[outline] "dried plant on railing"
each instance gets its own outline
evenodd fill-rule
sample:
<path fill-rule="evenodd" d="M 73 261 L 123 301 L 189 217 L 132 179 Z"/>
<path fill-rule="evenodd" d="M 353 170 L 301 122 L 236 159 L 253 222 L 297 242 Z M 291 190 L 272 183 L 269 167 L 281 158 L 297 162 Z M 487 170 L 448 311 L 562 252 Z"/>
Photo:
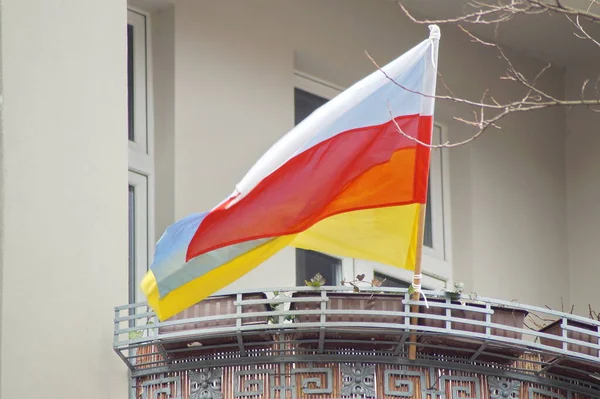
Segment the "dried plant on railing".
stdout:
<path fill-rule="evenodd" d="M 324 277 L 319 273 L 318 273 L 310 280 L 305 280 L 305 285 L 310 287 L 319 288 L 325 285 L 326 281 Z"/>
<path fill-rule="evenodd" d="M 460 282 L 458 282 L 453 284 L 453 288 L 444 288 L 445 295 L 449 298 L 453 300 L 458 300 L 461 298 L 464 291 L 464 283 Z M 470 298 L 473 299 L 473 297 Z"/>
<path fill-rule="evenodd" d="M 360 292 L 360 287 L 361 285 L 369 287 L 381 287 L 385 279 L 381 281 L 375 278 L 374 277 L 371 281 L 365 280 L 366 274 L 361 274 L 356 276 L 354 280 L 347 281 L 343 278 L 340 282 L 340 286 L 349 286 L 353 287 L 353 292 Z M 305 280 L 305 285 L 315 288 L 319 288 L 325 285 L 326 281 L 324 277 L 318 272 L 314 277 L 309 280 Z"/>
<path fill-rule="evenodd" d="M 364 285 L 368 287 L 381 287 L 383 283 L 386 279 L 380 281 L 374 277 L 371 281 L 365 280 L 366 274 L 360 274 L 355 277 L 355 280 L 350 281 L 346 281 L 342 278 L 341 285 L 345 286 L 347 285 L 353 287 L 353 292 L 360 292 L 360 285 Z"/>
<path fill-rule="evenodd" d="M 471 107 L 473 114 L 472 118 L 454 117 L 459 121 L 474 128 L 474 133 L 464 140 L 430 145 L 425 143 L 420 144 L 434 148 L 447 148 L 460 146 L 471 142 L 479 137 L 490 128 L 499 129 L 501 120 L 510 115 L 557 107 L 586 107 L 596 112 L 600 112 L 600 76 L 594 79 L 589 78 L 584 81 L 580 90 L 579 98 L 566 99 L 555 96 L 539 86 L 539 78 L 550 68 L 551 64 L 546 65 L 533 76 L 527 76 L 518 69 L 515 64 L 496 40 L 483 40 L 472 32 L 468 27 L 474 25 L 494 25 L 497 38 L 500 25 L 511 20 L 517 16 L 532 16 L 542 14 L 556 14 L 562 16 L 570 21 L 576 36 L 583 40 L 588 40 L 600 48 L 600 38 L 595 38 L 589 31 L 589 24 L 600 23 L 600 16 L 593 12 L 594 5 L 600 7 L 600 0 L 588 0 L 588 9 L 578 9 L 567 6 L 562 0 L 492 0 L 484 1 L 474 0 L 469 3 L 472 10 L 456 17 L 436 20 L 420 19 L 411 14 L 401 1 L 399 4 L 403 11 L 413 23 L 422 24 L 456 25 L 474 42 L 497 51 L 501 60 L 506 66 L 506 73 L 501 79 L 516 82 L 522 86 L 523 94 L 509 101 L 497 101 L 493 94 L 486 88 L 478 99 L 456 97 L 440 73 L 439 80 L 447 94 L 431 96 L 438 100 L 456 103 Z M 400 88 L 426 96 L 401 85 L 392 78 L 385 75 Z M 420 142 L 403 132 L 400 126 L 396 125 L 397 131 L 413 141 Z M 381 70 L 376 61 L 367 54 L 373 63 Z"/>
<path fill-rule="evenodd" d="M 588 305 L 589 311 L 589 317 L 594 320 L 600 322 L 600 315 L 597 311 L 593 310 L 591 304 Z"/>
<path fill-rule="evenodd" d="M 285 304 L 277 301 L 281 299 L 290 300 L 288 299 L 292 297 L 284 292 L 277 291 L 273 291 L 273 298 L 270 298 L 276 302 L 274 302 L 269 304 L 271 311 L 277 311 L 281 310 L 280 306 Z M 268 316 L 268 324 L 278 324 L 281 322 L 292 322 L 294 319 L 294 315 L 288 315 L 282 316 Z"/>
<path fill-rule="evenodd" d="M 539 315 L 534 312 L 530 312 L 524 326 L 533 331 L 538 331 L 542 329 L 552 323 L 556 322 L 556 318 L 546 318 Z M 600 313 L 594 310 L 591 304 L 588 304 L 588 317 L 592 320 L 600 322 Z M 565 305 L 561 296 L 561 307 L 560 312 L 568 314 L 573 314 L 575 309 L 575 305 L 571 305 L 569 312 L 565 312 Z M 554 310 L 551 306 L 545 305 L 544 307 L 550 310 Z M 535 342 L 539 341 L 539 337 L 535 337 Z"/>
<path fill-rule="evenodd" d="M 554 321 L 553 319 L 545 318 L 534 312 L 530 312 L 527 318 L 524 323 L 525 327 L 533 331 L 537 331 L 541 329 Z M 536 336 L 535 341 L 539 340 Z"/>
<path fill-rule="evenodd" d="M 340 282 L 340 286 L 348 286 L 352 287 L 354 292 L 361 292 L 361 286 L 366 287 L 381 287 L 383 283 L 386 279 L 382 280 L 378 280 L 376 277 L 371 280 L 365 280 L 366 274 L 358 274 L 354 280 L 347 281 L 343 278 Z M 319 288 L 325 285 L 326 281 L 324 277 L 318 272 L 314 277 L 309 280 L 305 280 L 305 285 L 315 288 Z"/>
<path fill-rule="evenodd" d="M 541 317 L 541 316 L 531 311 L 528 316 L 529 320 L 528 319 L 529 323 L 533 324 L 533 327 L 526 323 L 525 326 L 533 331 L 537 331 L 542 329 L 546 326 L 556 321 L 555 319 Z M 561 307 L 560 311 L 566 314 L 565 307 L 563 297 L 560 298 Z M 574 309 L 574 305 L 571 305 L 570 309 L 568 313 L 573 315 Z M 554 310 L 549 305 L 544 305 L 544 307 L 550 310 Z M 535 342 L 539 341 L 539 337 L 535 337 Z"/>
<path fill-rule="evenodd" d="M 148 335 L 148 337 L 151 333 L 151 330 L 147 328 L 146 329 L 142 329 L 133 331 L 130 331 L 128 335 L 130 340 L 132 340 L 139 339 L 144 337 L 144 335 Z M 145 313 L 149 313 L 149 315 L 146 317 L 144 325 L 148 326 L 154 324 L 153 320 L 151 320 L 155 317 L 152 313 L 150 306 L 146 306 Z"/>

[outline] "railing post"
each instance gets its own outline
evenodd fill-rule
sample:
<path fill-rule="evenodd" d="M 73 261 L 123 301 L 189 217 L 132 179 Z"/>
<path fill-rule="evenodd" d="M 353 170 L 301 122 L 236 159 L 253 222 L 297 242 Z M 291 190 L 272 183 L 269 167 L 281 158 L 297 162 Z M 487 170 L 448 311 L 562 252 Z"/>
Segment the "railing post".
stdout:
<path fill-rule="evenodd" d="M 492 323 L 492 310 L 490 302 L 486 303 L 486 311 L 487 311 L 485 315 L 486 325 L 486 339 L 489 339 L 491 336 L 491 328 L 490 324 Z"/>
<path fill-rule="evenodd" d="M 485 307 L 486 311 L 485 316 L 485 338 L 483 342 L 479 348 L 472 355 L 469 360 L 470 362 L 474 362 L 481 354 L 485 349 L 488 343 L 488 340 L 491 339 L 491 328 L 490 324 L 492 323 L 492 313 L 491 304 L 488 302 Z"/>
<path fill-rule="evenodd" d="M 282 338 L 281 334 L 282 328 L 280 328 L 277 333 L 277 337 L 276 340 L 280 342 L 277 343 L 278 353 L 279 356 L 283 356 L 285 352 L 285 346 L 286 344 L 281 342 Z M 281 310 L 280 307 L 285 311 L 286 305 L 285 301 L 275 305 L 275 307 L 272 307 L 272 310 Z M 278 323 L 282 326 L 285 322 L 286 317 L 285 314 L 281 314 L 278 318 Z M 275 299 L 278 296 L 274 296 Z M 284 366 L 279 366 L 282 367 Z"/>
<path fill-rule="evenodd" d="M 326 318 L 327 302 L 328 297 L 327 296 L 327 291 L 323 290 L 321 292 L 321 298 L 320 311 L 321 309 L 320 319 L 319 338 L 318 349 L 319 353 L 322 353 L 324 349 L 325 329 Z"/>
<path fill-rule="evenodd" d="M 155 338 L 157 338 L 159 334 L 159 329 L 158 325 L 160 322 L 156 314 L 154 314 L 153 319 L 153 323 L 154 327 L 153 330 L 154 330 L 153 334 Z M 148 308 L 149 310 L 149 307 Z"/>
<path fill-rule="evenodd" d="M 512 302 L 483 298 L 466 306 L 440 292 L 431 293 L 436 297 L 430 307 L 440 307 L 445 311 L 433 310 L 428 313 L 418 305 L 418 315 L 410 309 L 420 301 L 412 301 L 406 290 L 380 288 L 381 292 L 401 294 L 393 297 L 393 313 L 388 306 L 365 307 L 351 305 L 335 306 L 329 319 L 329 294 L 333 293 L 335 302 L 339 301 L 335 288 L 328 287 L 317 290 L 295 287 L 294 291 L 309 290 L 309 295 L 296 299 L 283 296 L 272 299 L 264 295 L 271 289 L 261 289 L 258 299 L 249 290 L 227 293 L 227 305 L 214 312 L 207 309 L 179 320 L 159 322 L 155 313 L 144 304 L 125 305 L 114 308 L 114 349 L 136 377 L 162 373 L 194 370 L 199 367 L 243 367 L 262 364 L 279 364 L 281 372 L 273 371 L 275 387 L 282 386 L 295 388 L 294 363 L 359 363 L 392 364 L 396 367 L 416 367 L 407 356 L 412 345 L 423 354 L 423 365 L 443 360 L 450 370 L 456 367 L 474 367 L 480 369 L 489 365 L 495 376 L 521 369 L 534 378 L 545 378 L 547 370 L 569 381 L 577 381 L 579 377 L 561 374 L 564 361 L 600 364 L 600 358 L 583 349 L 594 344 L 600 346 L 600 325 L 596 321 L 591 323 L 583 317 L 527 305 L 514 304 L 514 323 L 509 321 Z M 552 316 L 552 323 L 539 331 L 526 325 L 531 331 L 523 329 L 523 319 L 528 311 Z M 298 325 L 286 325 L 289 303 L 299 301 L 308 304 L 307 309 L 298 310 Z M 297 330 L 300 334 L 310 331 L 313 350 L 304 352 L 301 345 L 306 338 L 298 335 Z M 331 330 L 337 327 L 341 331 L 347 328 L 350 337 L 331 337 Z M 435 322 L 412 327 L 411 317 L 430 319 Z M 301 384 L 317 384 L 322 378 L 305 376 Z M 412 343 L 409 338 L 416 330 L 425 339 Z M 279 303 L 276 319 L 267 305 L 274 303 Z M 544 342 L 540 343 L 523 338 L 523 334 L 542 338 Z M 375 348 L 367 351 L 360 348 L 360 342 L 367 342 Z M 221 331 L 228 337 L 225 341 L 213 340 Z M 376 301 L 380 289 L 368 288 L 364 292 L 373 292 Z M 586 335 L 587 340 L 570 333 L 573 329 Z M 316 393 L 318 387 L 303 385 L 303 389 Z M 279 319 L 279 328 L 263 325 Z M 542 359 L 524 356 L 529 353 L 542 354 Z M 139 330 L 147 331 L 149 337 L 140 338 Z M 204 348 L 191 348 L 202 345 L 203 337 L 208 337 Z M 465 320 L 459 317 L 463 309 L 468 313 Z M 358 345 L 346 346 L 349 340 L 356 341 Z M 388 330 L 392 330 L 394 337 L 387 339 Z M 373 342 L 380 332 L 386 336 Z M 328 351 L 324 351 L 324 341 L 328 339 Z M 182 331 L 180 325 L 191 326 Z M 222 328 L 224 318 L 230 319 Z M 246 340 L 250 349 L 245 353 Z M 566 371 L 577 367 L 565 366 Z M 428 335 L 436 336 L 427 342 Z M 332 340 L 341 341 L 334 346 Z M 371 319 L 378 327 L 369 324 Z M 388 300 L 388 295 L 382 295 L 383 299 Z M 127 332 L 135 332 L 130 338 Z M 128 327 L 134 321 L 135 327 Z"/>
<path fill-rule="evenodd" d="M 567 328 L 568 324 L 568 320 L 566 317 L 562 317 L 561 325 L 563 342 L 562 343 L 562 348 L 564 352 L 568 351 L 568 344 L 566 340 L 568 339 L 568 332 Z"/>
<path fill-rule="evenodd" d="M 447 307 L 446 306 L 445 313 L 446 318 L 445 326 L 446 330 L 450 331 L 452 328 L 452 322 L 450 319 L 452 316 L 452 312 L 451 308 Z M 452 305 L 452 303 L 451 299 L 447 298 L 446 299 L 445 303 L 448 305 Z"/>
<path fill-rule="evenodd" d="M 408 327 L 411 323 L 411 319 L 408 315 L 410 312 L 411 306 L 406 302 L 410 300 L 410 295 L 407 291 L 404 295 L 404 307 L 405 317 L 404 315 L 405 320 L 404 324 Z M 398 356 L 402 350 L 409 336 L 409 332 L 405 330 L 401 337 L 400 341 L 397 346 L 394 352 L 394 356 Z"/>
<path fill-rule="evenodd" d="M 164 349 L 162 341 L 159 338 L 159 327 L 158 325 L 160 322 L 156 314 L 154 314 L 153 319 L 153 326 L 154 324 L 153 330 L 154 340 L 155 344 L 154 345 L 165 362 L 168 364 L 172 363 L 170 358 Z M 148 313 L 150 311 L 150 307 L 148 305 L 147 309 Z"/>
<path fill-rule="evenodd" d="M 113 345 L 118 347 L 119 343 L 119 324 L 120 322 L 118 320 L 120 316 L 120 312 L 121 311 L 116 308 L 115 309 L 114 328 L 114 338 Z"/>
<path fill-rule="evenodd" d="M 597 335 L 597 344 L 600 345 L 600 326 L 598 326 L 596 327 Z M 598 353 L 598 357 L 600 357 L 600 350 L 598 350 L 597 353 Z"/>
<path fill-rule="evenodd" d="M 241 316 L 243 312 L 242 310 L 242 306 L 243 294 L 239 293 L 235 295 L 237 300 L 236 309 L 236 334 L 241 356 L 245 355 L 245 349 L 241 331 L 242 325 L 242 318 Z"/>

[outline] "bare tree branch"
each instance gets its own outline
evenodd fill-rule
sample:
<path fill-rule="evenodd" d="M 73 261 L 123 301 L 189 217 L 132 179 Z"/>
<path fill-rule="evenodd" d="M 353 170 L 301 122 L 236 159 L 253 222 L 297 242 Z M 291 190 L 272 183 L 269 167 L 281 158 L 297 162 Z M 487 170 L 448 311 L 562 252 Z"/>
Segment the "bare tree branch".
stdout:
<path fill-rule="evenodd" d="M 600 42 L 591 36 L 585 29 L 582 25 L 579 16 L 574 17 L 574 18 L 570 16 L 567 16 L 567 18 L 575 27 L 579 32 L 579 33 L 575 32 L 575 36 L 579 38 L 584 40 L 588 40 L 595 44 L 596 46 L 600 47 Z"/>
<path fill-rule="evenodd" d="M 398 3 L 404 12 L 413 22 L 421 24 L 453 24 L 461 22 L 467 22 L 473 24 L 490 25 L 508 21 L 519 15 L 534 15 L 546 13 L 554 13 L 574 17 L 580 17 L 589 21 L 596 22 L 600 22 L 600 16 L 591 12 L 592 5 L 600 6 L 600 1 L 596 0 L 590 0 L 589 7 L 585 10 L 581 10 L 564 6 L 561 0 L 508 0 L 507 2 L 499 1 L 491 4 L 475 0 L 468 4 L 477 11 L 446 19 L 419 19 L 413 16 L 401 2 Z"/>
<path fill-rule="evenodd" d="M 473 42 L 496 50 L 500 58 L 506 65 L 505 75 L 499 78 L 519 83 L 524 89 L 524 95 L 511 101 L 500 102 L 488 94 L 489 90 L 485 90 L 480 100 L 473 100 L 455 95 L 440 73 L 439 78 L 448 95 L 430 95 L 407 88 L 388 75 L 367 52 L 367 56 L 376 67 L 392 82 L 401 89 L 430 98 L 465 105 L 473 109 L 473 118 L 469 119 L 458 117 L 454 119 L 477 129 L 472 135 L 464 140 L 452 143 L 428 144 L 408 135 L 396 123 L 396 128 L 399 133 L 421 145 L 433 148 L 450 148 L 460 146 L 471 142 L 479 137 L 491 127 L 500 129 L 499 122 L 509 115 L 555 107 L 568 107 L 583 106 L 600 113 L 600 77 L 595 81 L 593 97 L 588 96 L 589 79 L 582 84 L 579 99 L 561 99 L 540 87 L 539 80 L 552 66 L 549 64 L 540 69 L 532 79 L 520 72 L 505 51 L 499 44 L 484 40 L 474 34 L 464 26 L 465 24 L 486 25 L 497 25 L 509 21 L 518 15 L 535 15 L 545 13 L 559 14 L 565 16 L 574 26 L 577 37 L 590 41 L 600 48 L 600 40 L 595 39 L 584 27 L 581 21 L 585 20 L 592 23 L 600 23 L 600 16 L 591 12 L 592 6 L 600 6 L 600 0 L 590 0 L 587 10 L 579 10 L 565 6 L 562 0 L 496 0 L 492 3 L 474 0 L 469 4 L 475 11 L 452 18 L 436 20 L 420 19 L 413 16 L 401 2 L 399 5 L 410 20 L 419 24 L 453 24 L 458 26 Z M 391 110 L 388 103 L 388 109 L 391 116 Z"/>

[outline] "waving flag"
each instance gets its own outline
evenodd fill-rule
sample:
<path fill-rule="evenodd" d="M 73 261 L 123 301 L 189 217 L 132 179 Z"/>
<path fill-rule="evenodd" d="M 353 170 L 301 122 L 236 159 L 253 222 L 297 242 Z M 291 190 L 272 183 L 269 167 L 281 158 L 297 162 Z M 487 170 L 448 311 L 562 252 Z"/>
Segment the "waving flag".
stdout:
<path fill-rule="evenodd" d="M 317 110 L 294 128 L 263 155 L 236 187 L 231 196 L 209 212 L 190 216 L 169 227 L 157 244 L 155 259 L 142 283 L 142 288 L 158 317 L 163 320 L 194 304 L 236 280 L 285 247 L 292 246 L 345 256 L 376 261 L 412 270 L 415 266 L 419 208 L 426 202 L 430 149 L 416 142 L 431 143 L 439 29 L 433 26 L 430 37 L 386 66 L 360 81 Z"/>

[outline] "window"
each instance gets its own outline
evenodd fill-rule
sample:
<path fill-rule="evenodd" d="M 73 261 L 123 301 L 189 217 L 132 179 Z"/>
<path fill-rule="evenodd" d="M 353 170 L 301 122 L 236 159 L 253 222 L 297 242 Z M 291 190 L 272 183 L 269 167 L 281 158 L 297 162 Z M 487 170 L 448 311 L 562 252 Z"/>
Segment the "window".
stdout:
<path fill-rule="evenodd" d="M 306 280 L 310 280 L 315 274 L 320 273 L 324 278 L 327 285 L 338 285 L 342 278 L 342 259 L 317 252 L 300 249 L 296 249 L 296 281 L 297 285 L 304 285 Z M 299 88 L 297 84 L 294 90 L 295 126 L 307 117 L 315 110 L 324 104 L 331 98 L 340 92 L 330 86 L 326 97 L 315 94 L 314 91 L 304 85 Z M 321 83 L 313 82 L 316 85 Z"/>
<path fill-rule="evenodd" d="M 422 268 L 424 277 L 422 285 L 439 288 L 437 283 L 452 279 L 452 269 L 450 263 L 449 220 L 450 210 L 447 190 L 445 190 L 448 180 L 448 170 L 442 149 L 432 149 L 426 213 L 424 224 L 424 241 L 422 262 Z M 341 89 L 302 73 L 295 73 L 295 124 L 299 123 L 316 109 L 341 92 Z M 383 265 L 375 266 L 373 262 L 366 263 L 361 261 L 356 271 L 352 265 L 348 278 L 352 278 L 355 272 L 368 273 L 369 269 L 384 269 L 386 273 L 373 272 L 374 277 L 378 275 L 386 277 L 390 283 L 400 286 L 408 286 L 407 281 L 411 281 L 412 273 L 406 270 Z M 444 132 L 441 126 L 436 124 L 433 131 L 433 143 L 439 143 L 443 141 Z M 300 260 L 299 253 L 304 250 L 297 250 L 297 277 L 301 269 L 306 267 Z"/>
<path fill-rule="evenodd" d="M 375 271 L 374 274 L 374 278 L 382 282 L 382 287 L 401 288 L 408 288 L 411 284 L 411 282 L 398 279 L 382 273 Z"/>
<path fill-rule="evenodd" d="M 152 192 L 153 177 L 152 136 L 151 123 L 149 122 L 150 104 L 148 93 L 149 74 L 147 48 L 147 17 L 140 13 L 128 9 L 127 42 L 127 78 L 128 114 L 127 133 L 129 145 L 128 223 L 129 237 L 128 283 L 129 289 L 128 296 L 130 303 L 144 300 L 139 284 L 148 270 L 152 237 Z"/>
<path fill-rule="evenodd" d="M 132 303 L 143 299 L 141 291 L 139 287 L 139 283 L 148 269 L 149 252 L 148 227 L 148 177 L 138 173 L 130 171 L 129 176 L 128 194 L 129 204 L 129 299 Z"/>
<path fill-rule="evenodd" d="M 128 10 L 127 43 L 127 75 L 128 109 L 128 136 L 130 149 L 141 154 L 148 154 L 149 150 L 148 146 L 149 142 L 147 124 L 148 126 L 146 105 L 147 99 L 147 75 L 146 32 L 146 17 L 143 15 L 134 11 Z"/>
<path fill-rule="evenodd" d="M 427 190 L 427 205 L 426 210 L 423 235 L 423 245 L 426 247 L 433 248 L 433 234 L 432 219 L 431 221 L 432 216 L 431 203 L 432 203 L 431 196 L 431 190 Z M 429 188 L 431 185 L 431 179 L 429 179 L 428 186 Z"/>
<path fill-rule="evenodd" d="M 326 285 L 338 285 L 341 278 L 341 259 L 317 252 L 300 249 L 296 249 L 296 283 L 300 286 L 304 284 L 318 273 L 322 275 L 326 281 Z M 294 90 L 295 112 L 295 124 L 297 125 L 315 110 L 328 101 L 327 99 L 296 87 Z"/>
<path fill-rule="evenodd" d="M 428 272 L 447 279 L 451 279 L 450 252 L 450 238 L 449 231 L 450 219 L 449 198 L 446 186 L 449 180 L 446 154 L 440 149 L 432 149 L 431 156 L 426 215 L 424 226 L 423 268 L 424 274 Z M 433 143 L 440 143 L 444 141 L 444 131 L 440 125 L 436 124 L 433 129 L 432 138 Z"/>
<path fill-rule="evenodd" d="M 328 100 L 314 94 L 308 92 L 296 87 L 294 92 L 295 110 L 295 125 L 299 124 L 303 120 L 311 114 L 315 110 L 321 106 L 328 102 Z"/>
<path fill-rule="evenodd" d="M 319 252 L 300 249 L 296 249 L 296 284 L 300 286 L 304 285 L 306 281 L 314 277 L 318 272 L 325 280 L 325 285 L 339 285 L 339 281 L 341 280 L 341 259 L 330 256 Z"/>

